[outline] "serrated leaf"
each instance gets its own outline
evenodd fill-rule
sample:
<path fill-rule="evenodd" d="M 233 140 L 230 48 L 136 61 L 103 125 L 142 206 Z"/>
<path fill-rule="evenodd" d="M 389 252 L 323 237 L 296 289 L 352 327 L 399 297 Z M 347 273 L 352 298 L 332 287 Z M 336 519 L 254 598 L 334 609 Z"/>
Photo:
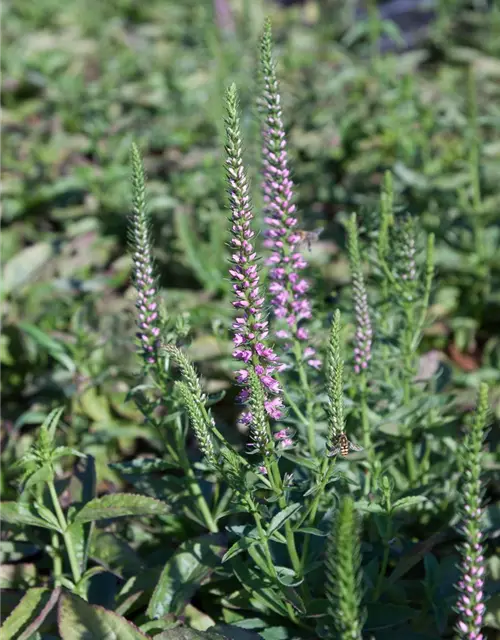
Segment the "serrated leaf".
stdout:
<path fill-rule="evenodd" d="M 165 566 L 152 596 L 148 609 L 148 615 L 152 618 L 159 618 L 170 613 L 180 614 L 186 604 L 215 568 L 221 563 L 221 559 L 225 550 L 221 536 L 209 535 L 186 541 L 169 560 Z"/>
<path fill-rule="evenodd" d="M 148 636 L 142 632 L 134 625 L 121 616 L 100 606 L 89 604 L 77 596 L 65 592 L 60 598 L 58 618 L 58 627 L 62 640 L 109 640 L 113 638 L 121 640 L 148 640 Z"/>
<path fill-rule="evenodd" d="M 106 495 L 102 497 L 93 499 L 84 506 L 75 516 L 74 521 L 81 523 L 130 516 L 155 516 L 168 514 L 170 510 L 167 504 L 150 497 L 133 494 L 124 494 L 118 494 Z"/>
<path fill-rule="evenodd" d="M 284 525 L 286 521 L 290 519 L 301 507 L 301 503 L 293 503 L 277 514 L 273 517 L 270 523 L 268 528 L 267 535 L 270 536 Z"/>
<path fill-rule="evenodd" d="M 0 631 L 2 640 L 26 640 L 34 634 L 43 622 L 56 603 L 60 593 L 59 589 L 52 590 L 44 588 L 33 588 L 28 590 L 19 603 L 1 626 Z"/>
<path fill-rule="evenodd" d="M 38 516 L 34 511 L 31 506 L 25 503 L 15 502 L 4 502 L 0 503 L 0 520 L 11 524 L 20 525 L 36 526 L 52 530 L 59 531 L 59 527 L 54 526 Z"/>

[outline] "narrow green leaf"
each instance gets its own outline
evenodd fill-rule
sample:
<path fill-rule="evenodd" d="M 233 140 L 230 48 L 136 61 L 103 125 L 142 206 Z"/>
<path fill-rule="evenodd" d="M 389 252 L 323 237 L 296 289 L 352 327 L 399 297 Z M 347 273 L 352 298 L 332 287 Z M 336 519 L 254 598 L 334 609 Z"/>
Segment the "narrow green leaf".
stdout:
<path fill-rule="evenodd" d="M 143 633 L 134 625 L 124 618 L 113 612 L 96 605 L 91 605 L 73 594 L 65 593 L 60 597 L 58 621 L 59 631 L 62 640 L 107 640 L 113 638 L 120 640 L 148 640 L 148 636 Z"/>
<path fill-rule="evenodd" d="M 62 414 L 65 408 L 62 406 L 51 411 L 41 426 L 41 429 L 45 429 L 47 432 L 51 441 L 53 441 L 56 429 Z"/>
<path fill-rule="evenodd" d="M 35 513 L 31 506 L 25 503 L 7 502 L 2 502 L 0 505 L 0 520 L 17 525 L 25 525 L 41 527 L 52 530 L 59 531 L 59 528 L 52 525 L 41 518 Z"/>
<path fill-rule="evenodd" d="M 328 536 L 328 533 L 319 529 L 312 527 L 302 527 L 296 530 L 297 533 L 304 533 L 306 534 L 315 536 L 324 537 Z"/>
<path fill-rule="evenodd" d="M 223 557 L 222 559 L 222 563 L 226 562 L 233 557 L 255 545 L 258 541 L 254 539 L 246 538 L 240 538 L 237 542 L 233 544 Z"/>
<path fill-rule="evenodd" d="M 232 567 L 236 576 L 244 589 L 250 593 L 257 601 L 267 609 L 282 615 L 287 616 L 287 611 L 286 606 L 283 600 L 283 594 L 279 593 L 274 589 L 269 588 L 262 579 L 262 575 L 257 574 L 249 563 L 244 563 L 240 557 L 233 558 Z"/>
<path fill-rule="evenodd" d="M 78 459 L 74 466 L 73 474 L 70 479 L 69 490 L 73 503 L 78 503 L 85 505 L 96 497 L 96 477 L 95 460 L 93 456 L 88 455 L 83 458 Z M 87 566 L 90 542 L 94 525 L 92 521 L 84 524 L 80 523 L 72 523 L 69 528 L 69 533 L 72 539 L 74 547 L 80 567 L 81 571 L 85 572 Z"/>
<path fill-rule="evenodd" d="M 395 503 L 392 508 L 394 511 L 410 509 L 415 506 L 420 505 L 428 501 L 427 497 L 423 496 L 407 496 L 409 497 L 402 498 Z"/>
<path fill-rule="evenodd" d="M 270 536 L 284 525 L 286 521 L 290 519 L 301 507 L 301 503 L 293 503 L 277 514 L 273 517 L 270 523 L 268 528 L 267 535 Z"/>
<path fill-rule="evenodd" d="M 75 516 L 74 521 L 81 523 L 130 516 L 155 516 L 168 514 L 170 510 L 167 504 L 150 497 L 134 494 L 124 494 L 118 494 L 106 495 L 100 498 L 96 498 L 87 503 Z"/>
<path fill-rule="evenodd" d="M 179 614 L 190 599 L 211 573 L 220 563 L 225 550 L 221 536 L 213 535 L 207 535 L 186 542 L 180 546 L 178 550 L 169 560 L 163 570 L 148 607 L 148 615 L 152 618 L 159 618 L 169 613 Z"/>
<path fill-rule="evenodd" d="M 41 467 L 36 471 L 30 475 L 24 483 L 22 487 L 23 493 L 28 490 L 32 487 L 38 485 L 44 485 L 53 475 L 52 465 L 49 462 Z"/>
<path fill-rule="evenodd" d="M 49 508 L 44 505 L 40 503 L 35 503 L 34 506 L 35 509 L 38 513 L 41 518 L 55 529 L 55 530 L 60 531 L 60 527 L 58 519 L 55 515 Z"/>
<path fill-rule="evenodd" d="M 33 588 L 28 590 L 19 603 L 2 625 L 0 629 L 0 633 L 2 640 L 26 640 L 34 634 L 43 622 L 56 603 L 60 593 L 59 589 L 52 590 L 44 588 Z"/>
<path fill-rule="evenodd" d="M 287 567 L 276 567 L 277 575 L 279 582 L 284 585 L 288 587 L 294 587 L 299 585 L 305 580 L 302 578 L 297 578 L 295 571 Z"/>

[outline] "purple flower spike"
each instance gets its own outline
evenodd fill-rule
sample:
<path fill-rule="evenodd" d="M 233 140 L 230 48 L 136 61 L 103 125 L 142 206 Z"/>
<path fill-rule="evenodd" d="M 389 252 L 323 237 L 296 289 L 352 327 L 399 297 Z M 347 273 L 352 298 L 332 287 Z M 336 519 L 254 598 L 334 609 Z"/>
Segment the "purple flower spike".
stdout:
<path fill-rule="evenodd" d="M 456 608 L 458 615 L 457 627 L 458 637 L 462 640 L 480 640 L 484 637 L 481 632 L 485 610 L 484 600 L 485 570 L 483 539 L 481 528 L 482 511 L 481 506 L 481 455 L 488 409 L 488 387 L 483 383 L 479 393 L 479 400 L 475 419 L 472 427 L 466 437 L 464 445 L 464 456 L 466 465 L 465 476 L 465 485 L 463 489 L 464 502 L 463 507 L 463 525 L 461 530 L 464 540 L 461 550 L 462 562 L 460 566 L 461 578 L 458 584 L 459 596 Z"/>
<path fill-rule="evenodd" d="M 356 326 L 356 330 L 354 342 L 354 371 L 358 374 L 367 369 L 369 363 L 371 358 L 373 334 L 366 288 L 361 265 L 361 260 L 358 239 L 358 228 L 355 214 L 352 215 L 347 224 L 348 238 L 348 250 L 350 266 L 352 275 L 353 293 L 354 311 Z"/>
<path fill-rule="evenodd" d="M 146 364 L 154 364 L 157 358 L 158 338 L 160 334 L 157 295 L 157 290 L 155 282 L 151 243 L 146 213 L 145 194 L 145 181 L 144 170 L 140 153 L 135 143 L 131 149 L 132 169 L 133 209 L 129 239 L 132 250 L 133 264 L 133 281 L 137 292 L 138 326 L 139 330 L 137 336 L 140 342 Z"/>
<path fill-rule="evenodd" d="M 261 103 L 263 115 L 262 133 L 263 143 L 263 178 L 262 185 L 266 228 L 264 246 L 272 252 L 266 263 L 271 267 L 269 272 L 271 304 L 275 317 L 282 320 L 286 330 L 281 326 L 275 335 L 280 338 L 288 338 L 293 337 L 300 341 L 306 341 L 309 336 L 308 331 L 298 324 L 312 317 L 311 304 L 307 296 L 310 284 L 299 273 L 307 267 L 307 262 L 299 249 L 306 241 L 310 243 L 310 235 L 297 229 L 296 207 L 293 201 L 293 184 L 290 173 L 279 89 L 272 52 L 271 24 L 267 20 L 261 42 L 261 63 L 264 88 Z M 306 360 L 310 366 L 317 368 L 318 360 L 310 356 Z"/>
<path fill-rule="evenodd" d="M 257 255 L 253 246 L 254 232 L 251 227 L 253 216 L 250 200 L 248 183 L 243 166 L 236 90 L 233 85 L 227 92 L 227 121 L 226 168 L 229 187 L 229 196 L 231 215 L 231 231 L 232 265 L 229 271 L 232 280 L 235 299 L 232 303 L 238 314 L 232 326 L 234 331 L 234 344 L 233 357 L 244 366 L 237 373 L 237 380 L 243 387 L 238 397 L 240 401 L 253 407 L 256 400 L 252 380 L 257 380 L 258 394 L 262 400 L 261 404 L 264 415 L 278 421 L 282 415 L 281 387 L 274 376 L 280 365 L 277 357 L 272 348 L 266 342 L 268 335 L 268 322 L 263 312 L 264 299 L 260 291 L 259 271 L 257 265 Z M 250 425 L 256 445 L 264 452 L 268 450 L 269 440 L 262 418 L 249 411 L 243 414 L 240 420 Z"/>

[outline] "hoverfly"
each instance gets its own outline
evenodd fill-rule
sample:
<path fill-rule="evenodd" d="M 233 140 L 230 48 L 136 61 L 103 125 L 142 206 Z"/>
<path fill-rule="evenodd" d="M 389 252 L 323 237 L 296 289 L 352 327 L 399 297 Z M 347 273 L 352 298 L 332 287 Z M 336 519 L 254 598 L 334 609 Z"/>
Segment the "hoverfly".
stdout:
<path fill-rule="evenodd" d="M 317 241 L 320 235 L 323 231 L 323 227 L 321 227 L 312 231 L 298 230 L 293 233 L 299 237 L 298 246 L 306 245 L 310 252 L 312 248 L 312 243 Z"/>
<path fill-rule="evenodd" d="M 354 443 L 349 440 L 344 432 L 337 435 L 332 447 L 331 451 L 327 454 L 329 458 L 339 454 L 344 457 L 348 455 L 350 451 L 360 451 L 364 448 Z"/>

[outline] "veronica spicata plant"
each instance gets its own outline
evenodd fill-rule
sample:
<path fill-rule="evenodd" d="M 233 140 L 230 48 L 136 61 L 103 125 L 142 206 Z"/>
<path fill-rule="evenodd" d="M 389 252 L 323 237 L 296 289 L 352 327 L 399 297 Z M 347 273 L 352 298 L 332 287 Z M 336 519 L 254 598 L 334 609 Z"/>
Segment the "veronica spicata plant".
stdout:
<path fill-rule="evenodd" d="M 318 369 L 322 366 L 315 349 L 311 346 L 310 333 L 307 323 L 312 317 L 312 305 L 309 293 L 309 283 L 302 273 L 308 265 L 303 253 L 303 246 L 310 241 L 311 232 L 300 230 L 297 209 L 294 201 L 293 184 L 289 162 L 280 91 L 272 49 L 272 38 L 271 23 L 267 19 L 260 44 L 260 69 L 262 93 L 259 99 L 259 107 L 261 114 L 262 156 L 262 187 L 264 206 L 265 237 L 264 246 L 272 252 L 265 262 L 269 266 L 268 285 L 271 311 L 277 321 L 275 336 L 282 341 L 283 352 L 291 349 L 294 364 L 297 368 L 306 401 L 305 415 L 308 431 L 307 435 L 310 453 L 315 456 L 316 450 L 313 409 L 314 394 L 308 374 L 307 367 Z"/>
<path fill-rule="evenodd" d="M 482 469 L 482 452 L 488 415 L 488 388 L 486 384 L 481 385 L 476 413 L 463 444 L 463 451 L 465 471 L 465 482 L 463 488 L 462 523 L 462 533 L 464 541 L 461 551 L 462 562 L 460 568 L 461 578 L 457 586 L 460 594 L 457 606 L 458 618 L 456 628 L 459 638 L 465 640 L 483 640 L 484 636 L 482 632 L 485 609 L 485 550 L 482 529 L 483 514 L 481 473 Z"/>
<path fill-rule="evenodd" d="M 262 185 L 264 200 L 264 253 L 259 256 L 257 217 L 251 201 L 236 85 L 231 85 L 225 96 L 225 165 L 229 213 L 227 274 L 232 287 L 231 300 L 217 300 L 234 314 L 220 333 L 232 347 L 220 365 L 238 390 L 230 421 L 216 410 L 193 344 L 188 352 L 189 318 L 164 309 L 153 262 L 154 247 L 148 219 L 144 170 L 138 147 L 132 147 L 132 211 L 130 234 L 136 304 L 138 382 L 129 392 L 148 438 L 148 456 L 139 450 L 110 465 L 114 475 L 136 491 L 98 494 L 94 458 L 62 443 L 72 429 L 55 410 L 41 425 L 37 440 L 20 462 L 19 500 L 2 503 L 2 517 L 15 553 L 28 541 L 46 553 L 46 568 L 0 629 L 4 637 L 29 640 L 45 623 L 65 640 L 103 634 L 140 640 L 158 638 L 231 638 L 268 639 L 441 637 L 456 603 L 455 631 L 461 639 L 480 640 L 484 634 L 487 546 L 482 530 L 481 460 L 487 407 L 487 387 L 481 387 L 476 418 L 464 443 L 465 486 L 461 497 L 455 486 L 461 472 L 454 433 L 458 413 L 447 394 L 435 392 L 440 375 L 419 376 L 419 349 L 428 320 L 434 273 L 434 236 L 424 239 L 417 220 L 397 208 L 391 174 L 387 172 L 375 216 L 344 216 L 351 281 L 324 318 L 314 307 L 305 273 L 307 236 L 299 228 L 269 21 L 260 40 Z M 448 566 L 433 549 L 442 540 L 447 549 L 456 511 L 461 502 L 463 524 L 458 604 Z M 92 604 L 96 594 L 105 599 L 105 607 Z M 320 327 L 313 347 L 311 326 Z M 48 614 L 58 606 L 57 624 Z M 449 587 L 453 600 L 442 594 Z"/>

